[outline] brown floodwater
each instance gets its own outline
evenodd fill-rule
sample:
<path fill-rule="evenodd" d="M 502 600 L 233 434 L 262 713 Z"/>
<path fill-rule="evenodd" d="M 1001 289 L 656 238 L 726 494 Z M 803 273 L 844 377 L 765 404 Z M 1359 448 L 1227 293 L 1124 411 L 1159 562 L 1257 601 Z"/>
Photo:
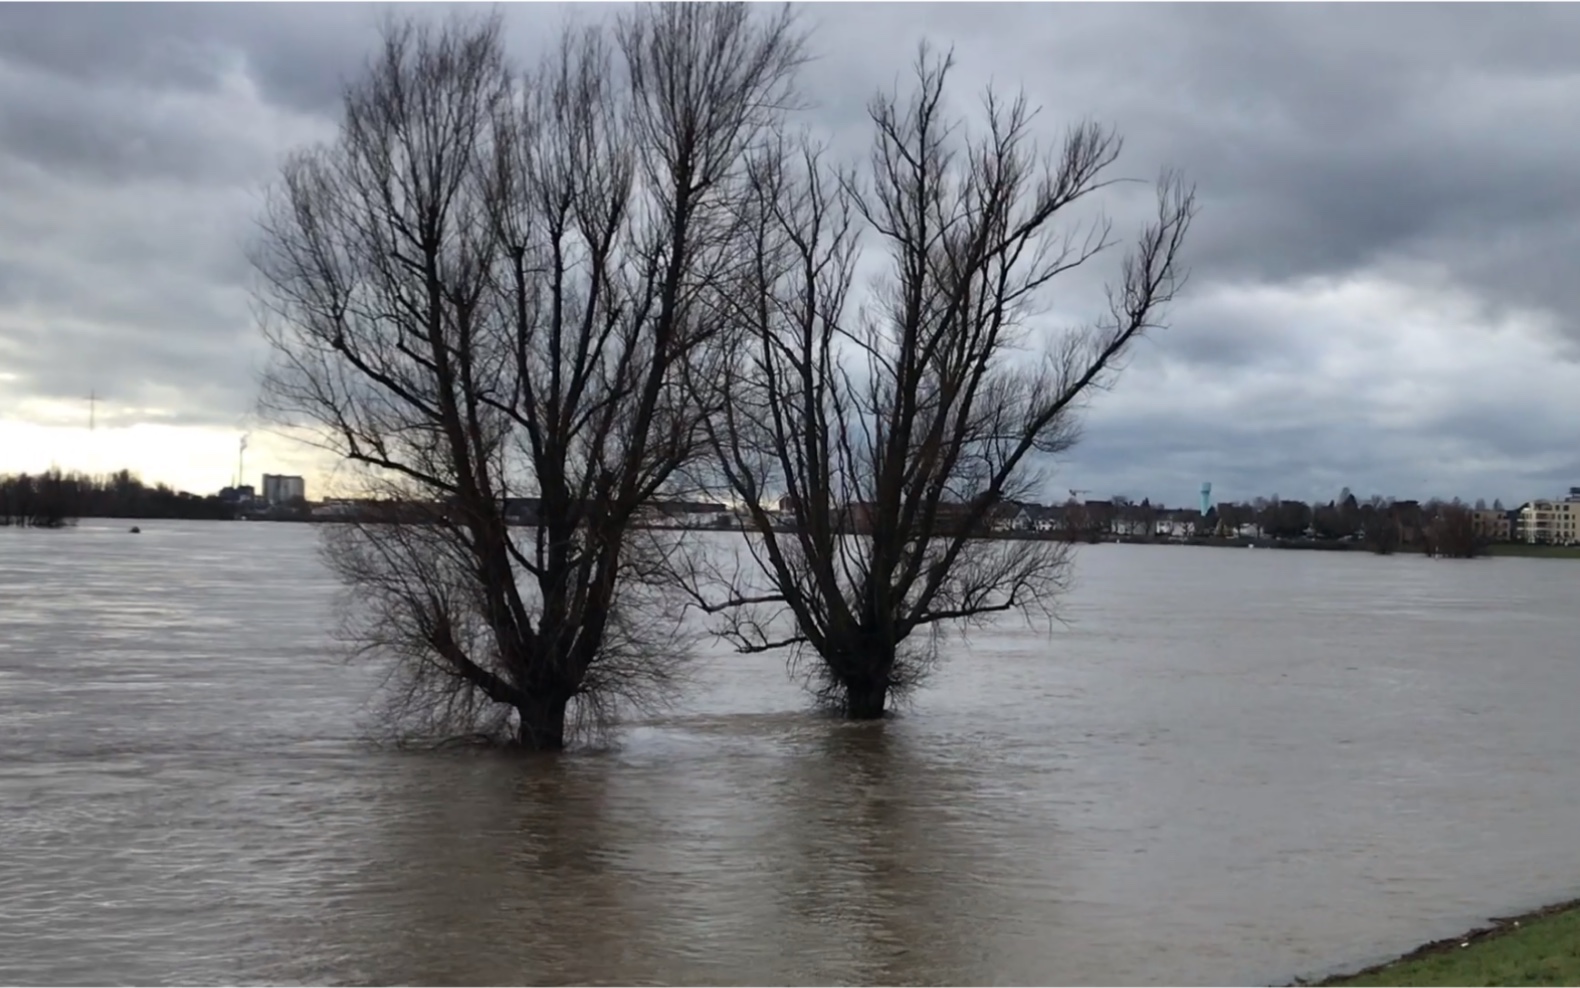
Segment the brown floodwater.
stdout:
<path fill-rule="evenodd" d="M 682 708 L 623 726 L 608 749 L 554 759 L 382 750 L 363 741 L 377 675 L 332 659 L 326 643 L 334 586 L 316 560 L 309 526 L 146 522 L 136 537 L 123 524 L 90 522 L 66 532 L 0 531 L 0 983 L 665 983 L 1208 984 L 1276 982 L 1362 965 L 1509 912 L 1580 893 L 1572 842 L 1580 827 L 1580 562 L 1529 560 L 1450 562 L 1321 553 L 1111 546 L 1082 549 L 1062 628 L 1007 622 L 951 647 L 949 660 L 905 714 L 882 724 L 844 725 L 816 716 L 781 658 L 709 653 Z"/>

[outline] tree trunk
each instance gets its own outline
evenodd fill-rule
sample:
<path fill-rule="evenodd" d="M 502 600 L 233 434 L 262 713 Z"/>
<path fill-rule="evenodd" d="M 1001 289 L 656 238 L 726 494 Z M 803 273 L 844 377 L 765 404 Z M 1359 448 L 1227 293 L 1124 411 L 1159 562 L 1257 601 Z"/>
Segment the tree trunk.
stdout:
<path fill-rule="evenodd" d="M 565 723 L 567 699 L 549 695 L 533 695 L 517 706 L 519 720 L 518 743 L 522 748 L 533 751 L 555 752 L 563 750 L 565 743 Z"/>
<path fill-rule="evenodd" d="M 869 720 L 880 719 L 884 716 L 887 691 L 887 684 L 884 679 L 851 681 L 846 684 L 845 715 L 848 720 Z"/>

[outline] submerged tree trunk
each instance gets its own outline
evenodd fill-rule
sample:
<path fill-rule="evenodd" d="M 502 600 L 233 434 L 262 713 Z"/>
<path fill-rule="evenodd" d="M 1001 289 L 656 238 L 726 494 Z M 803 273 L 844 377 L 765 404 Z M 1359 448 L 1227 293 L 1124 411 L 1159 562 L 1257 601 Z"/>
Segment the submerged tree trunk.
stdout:
<path fill-rule="evenodd" d="M 845 687 L 845 705 L 844 714 L 846 719 L 855 721 L 880 719 L 884 717 L 888 687 L 887 678 L 864 678 L 846 682 Z"/>
<path fill-rule="evenodd" d="M 568 699 L 555 695 L 536 695 L 525 700 L 517 706 L 519 722 L 517 739 L 520 747 L 533 751 L 556 752 L 565 748 L 565 733 Z"/>
<path fill-rule="evenodd" d="M 846 719 L 856 721 L 881 719 L 884 715 L 891 685 L 895 683 L 896 654 L 883 640 L 868 634 L 845 646 L 828 670 L 829 680 L 836 688 L 840 711 Z"/>

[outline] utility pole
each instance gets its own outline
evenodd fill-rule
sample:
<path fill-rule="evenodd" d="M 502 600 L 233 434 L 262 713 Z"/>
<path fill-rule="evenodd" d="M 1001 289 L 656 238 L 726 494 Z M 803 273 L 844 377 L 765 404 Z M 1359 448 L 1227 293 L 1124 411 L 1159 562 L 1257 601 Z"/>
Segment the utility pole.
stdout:
<path fill-rule="evenodd" d="M 96 404 L 99 399 L 95 391 L 90 391 L 88 398 L 90 406 L 90 423 L 89 421 L 90 432 L 95 430 L 96 424 Z"/>

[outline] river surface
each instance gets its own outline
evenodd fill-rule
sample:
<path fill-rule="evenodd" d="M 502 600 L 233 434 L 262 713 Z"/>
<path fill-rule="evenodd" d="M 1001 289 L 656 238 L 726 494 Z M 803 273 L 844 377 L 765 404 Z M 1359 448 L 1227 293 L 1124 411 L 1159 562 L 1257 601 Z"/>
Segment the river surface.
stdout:
<path fill-rule="evenodd" d="M 135 537 L 113 522 L 58 532 L 0 531 L 0 983 L 652 983 L 1220 984 L 1280 982 L 1362 965 L 1510 912 L 1580 894 L 1573 840 L 1580 827 L 1580 562 L 1514 559 L 1459 562 L 1291 551 L 1105 546 L 1082 549 L 1062 628 L 1007 622 L 960 645 L 905 715 L 877 725 L 843 725 L 817 716 L 780 658 L 712 652 L 681 709 L 624 726 L 608 749 L 551 759 L 389 750 L 364 741 L 376 672 L 339 662 L 327 647 L 334 585 L 317 561 L 309 525 L 151 522 Z"/>

